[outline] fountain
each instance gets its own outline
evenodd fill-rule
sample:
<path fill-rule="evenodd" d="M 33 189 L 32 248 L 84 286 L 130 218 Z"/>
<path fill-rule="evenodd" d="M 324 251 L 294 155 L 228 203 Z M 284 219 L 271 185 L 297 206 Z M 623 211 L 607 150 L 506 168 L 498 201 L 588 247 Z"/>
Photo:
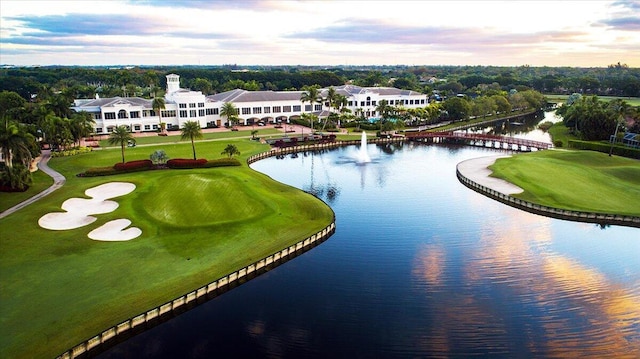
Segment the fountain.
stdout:
<path fill-rule="evenodd" d="M 361 142 L 361 144 L 359 152 L 357 156 L 357 162 L 360 163 L 366 163 L 371 162 L 371 159 L 368 153 L 367 146 L 367 136 L 365 131 L 362 131 Z"/>

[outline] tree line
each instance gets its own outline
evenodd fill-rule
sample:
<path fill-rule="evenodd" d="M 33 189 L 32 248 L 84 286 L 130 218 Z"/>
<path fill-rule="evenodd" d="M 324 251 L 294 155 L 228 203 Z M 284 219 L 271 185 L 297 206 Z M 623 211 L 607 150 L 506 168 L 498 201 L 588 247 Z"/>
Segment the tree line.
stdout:
<path fill-rule="evenodd" d="M 514 67 L 479 66 L 381 66 L 359 67 L 352 66 L 328 68 L 308 66 L 250 66 L 240 70 L 233 67 L 210 66 L 111 68 L 99 67 L 37 67 L 0 69 L 0 90 L 13 91 L 29 101 L 43 92 L 67 91 L 75 98 L 93 98 L 96 94 L 102 97 L 131 97 L 136 96 L 149 98 L 161 96 L 166 86 L 165 76 L 170 73 L 180 73 L 182 87 L 203 92 L 208 95 L 235 89 L 284 91 L 289 90 L 300 90 L 308 86 L 318 85 L 322 87 L 336 86 L 348 83 L 360 86 L 389 86 L 421 92 L 429 95 L 436 94 L 449 95 L 464 94 L 475 97 L 487 88 L 522 91 L 529 89 L 543 93 L 564 94 L 578 93 L 587 95 L 640 97 L 640 70 L 620 63 L 601 68 L 541 67 L 522 66 Z"/>

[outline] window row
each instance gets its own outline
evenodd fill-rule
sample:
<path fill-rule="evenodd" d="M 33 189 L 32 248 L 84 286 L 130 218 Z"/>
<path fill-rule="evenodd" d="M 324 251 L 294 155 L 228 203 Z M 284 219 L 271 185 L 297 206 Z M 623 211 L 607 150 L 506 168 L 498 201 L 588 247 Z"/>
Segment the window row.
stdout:
<path fill-rule="evenodd" d="M 201 102 L 199 103 L 191 103 L 185 104 L 187 103 L 181 103 L 179 104 L 179 108 L 187 108 L 187 106 L 190 108 L 196 108 L 196 106 L 199 108 L 201 108 L 205 107 L 205 103 Z"/>
<path fill-rule="evenodd" d="M 427 105 L 426 99 L 397 99 L 395 100 L 388 100 L 389 105 Z M 369 106 L 377 106 L 377 101 L 373 100 L 373 101 L 368 100 L 366 101 L 360 101 L 360 107 Z M 358 101 L 348 101 L 348 106 L 358 106 Z"/>

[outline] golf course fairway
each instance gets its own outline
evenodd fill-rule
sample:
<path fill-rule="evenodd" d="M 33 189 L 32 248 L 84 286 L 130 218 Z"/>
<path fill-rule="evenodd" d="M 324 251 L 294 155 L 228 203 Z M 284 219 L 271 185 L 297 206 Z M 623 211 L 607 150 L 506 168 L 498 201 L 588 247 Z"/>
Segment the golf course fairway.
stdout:
<path fill-rule="evenodd" d="M 299 241 L 324 228 L 333 221 L 333 212 L 325 203 L 301 190 L 276 182 L 267 176 L 252 170 L 246 164 L 246 157 L 269 148 L 265 145 L 245 139 L 197 143 L 198 157 L 217 158 L 228 143 L 234 143 L 241 152 L 241 166 L 182 170 L 155 170 L 102 177 L 80 178 L 75 176 L 90 167 L 109 166 L 119 162 L 120 150 L 102 150 L 70 157 L 51 159 L 50 166 L 66 176 L 67 182 L 63 188 L 7 217 L 0 219 L 0 347 L 1 358 L 51 358 L 114 325 L 184 294 Z M 76 229 L 53 231 L 39 227 L 38 220 L 47 213 L 62 212 L 61 205 L 68 198 L 85 198 L 85 189 L 115 181 L 135 184 L 134 192 L 110 199 L 118 203 L 118 208 L 110 213 L 98 214 L 95 223 Z M 92 241 L 87 235 L 93 229 L 118 218 L 131 219 L 131 225 L 141 229 L 142 235 L 132 240 L 119 242 Z M 161 145 L 172 158 L 188 158 L 192 155 L 190 143 Z M 127 160 L 144 159 L 158 147 L 126 149 Z"/>

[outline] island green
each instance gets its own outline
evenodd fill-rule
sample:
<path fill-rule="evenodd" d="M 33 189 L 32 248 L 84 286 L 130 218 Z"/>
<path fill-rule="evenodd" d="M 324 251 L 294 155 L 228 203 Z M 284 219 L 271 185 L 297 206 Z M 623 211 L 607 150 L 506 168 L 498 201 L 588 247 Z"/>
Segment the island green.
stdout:
<path fill-rule="evenodd" d="M 640 164 L 638 160 L 615 156 L 610 157 L 606 154 L 590 151 L 551 150 L 531 153 L 517 154 L 511 157 L 499 159 L 490 168 L 493 172 L 492 176 L 501 178 L 522 188 L 524 192 L 512 196 L 528 201 L 552 207 L 580 211 L 640 216 Z"/>

